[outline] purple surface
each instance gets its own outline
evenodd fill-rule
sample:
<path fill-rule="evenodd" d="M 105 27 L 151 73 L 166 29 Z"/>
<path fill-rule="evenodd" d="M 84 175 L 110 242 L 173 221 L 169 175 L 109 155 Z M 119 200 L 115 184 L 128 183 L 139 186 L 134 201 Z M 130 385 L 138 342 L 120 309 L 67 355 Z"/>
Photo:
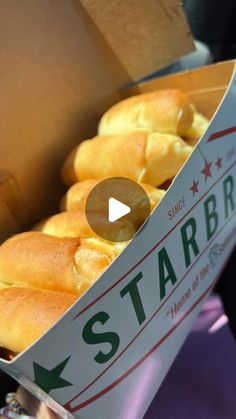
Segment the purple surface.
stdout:
<path fill-rule="evenodd" d="M 153 401 L 144 419 L 236 419 L 236 345 L 227 324 L 214 333 L 209 333 L 209 328 L 222 314 L 222 309 L 219 302 L 215 297 L 211 297 L 205 305 L 182 349 L 176 359 L 160 389 Z"/>

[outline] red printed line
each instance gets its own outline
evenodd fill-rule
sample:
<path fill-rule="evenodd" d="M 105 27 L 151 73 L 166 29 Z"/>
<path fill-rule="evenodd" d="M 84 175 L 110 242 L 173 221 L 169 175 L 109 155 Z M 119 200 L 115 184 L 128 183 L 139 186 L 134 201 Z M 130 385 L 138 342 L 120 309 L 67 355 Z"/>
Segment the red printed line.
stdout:
<path fill-rule="evenodd" d="M 234 126 L 229 128 L 228 128 L 217 132 L 210 135 L 210 136 L 207 141 L 207 142 L 211 142 L 224 136 L 226 136 L 234 132 L 236 132 L 236 126 Z"/>
<path fill-rule="evenodd" d="M 202 300 L 214 286 L 218 280 L 224 268 L 227 260 L 223 265 L 215 280 L 212 283 L 202 294 L 189 309 L 176 323 L 149 351 L 137 362 L 115 381 L 101 391 L 96 394 L 90 398 L 74 407 L 70 406 L 71 401 L 65 404 L 63 407 L 71 413 L 74 413 L 92 403 L 103 396 L 114 388 L 118 385 L 143 363 L 147 358 L 161 346 L 164 342 L 176 329 L 189 315 Z"/>
<path fill-rule="evenodd" d="M 72 321 L 79 317 L 81 315 L 114 288 L 128 275 L 147 258 L 173 231 L 188 215 L 199 203 L 209 192 L 233 167 L 236 163 L 234 161 L 231 165 L 218 179 L 198 200 L 174 226 L 173 226 L 159 242 L 157 242 L 155 246 L 141 259 L 121 277 L 110 287 L 101 294 L 94 300 L 82 309 L 72 320 Z"/>
<path fill-rule="evenodd" d="M 179 280 L 178 284 L 174 287 L 172 291 L 168 296 L 153 314 L 150 318 L 140 330 L 121 352 L 111 363 L 108 367 L 103 370 L 99 375 L 75 396 L 68 403 L 68 404 L 72 402 L 77 398 L 80 396 L 105 374 L 117 361 L 127 350 L 139 336 L 148 325 L 158 313 L 174 292 L 177 288 L 183 281 L 193 268 L 204 253 L 211 245 L 212 243 L 233 217 L 235 215 L 235 211 L 234 211 L 227 221 L 218 231 L 199 255 L 191 266 L 185 273 L 183 277 Z"/>

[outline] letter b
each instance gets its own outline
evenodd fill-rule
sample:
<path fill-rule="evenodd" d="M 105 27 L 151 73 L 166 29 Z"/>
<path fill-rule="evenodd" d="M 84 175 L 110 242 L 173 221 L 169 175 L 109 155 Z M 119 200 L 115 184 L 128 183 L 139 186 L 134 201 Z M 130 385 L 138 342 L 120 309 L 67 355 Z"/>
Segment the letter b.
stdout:
<path fill-rule="evenodd" d="M 215 233 L 217 229 L 218 225 L 218 215 L 216 211 L 216 198 L 213 194 L 208 197 L 204 203 L 205 219 L 206 224 L 206 228 L 207 240 L 211 240 L 210 239 Z"/>

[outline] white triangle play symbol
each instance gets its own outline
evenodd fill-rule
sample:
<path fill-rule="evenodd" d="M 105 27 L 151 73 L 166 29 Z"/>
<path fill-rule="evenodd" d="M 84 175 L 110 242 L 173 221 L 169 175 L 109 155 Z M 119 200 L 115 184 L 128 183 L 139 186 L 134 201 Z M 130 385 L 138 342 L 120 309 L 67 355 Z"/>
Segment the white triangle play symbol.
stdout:
<path fill-rule="evenodd" d="M 116 199 L 111 197 L 108 202 L 108 216 L 109 222 L 114 222 L 124 216 L 131 212 L 131 208 L 120 201 Z"/>

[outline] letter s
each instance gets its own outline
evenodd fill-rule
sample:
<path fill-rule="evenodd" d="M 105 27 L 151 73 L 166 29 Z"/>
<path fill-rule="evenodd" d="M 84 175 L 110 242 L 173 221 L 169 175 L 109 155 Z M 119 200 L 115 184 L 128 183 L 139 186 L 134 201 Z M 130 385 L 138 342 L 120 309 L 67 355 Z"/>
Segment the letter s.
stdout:
<path fill-rule="evenodd" d="M 92 345 L 96 344 L 105 343 L 109 343 L 111 346 L 111 350 L 107 353 L 100 351 L 97 354 L 94 358 L 97 363 L 104 363 L 110 360 L 118 350 L 120 342 L 120 339 L 117 333 L 113 332 L 109 332 L 97 333 L 92 330 L 94 324 L 98 322 L 102 324 L 102 325 L 106 323 L 110 316 L 105 312 L 99 312 L 93 316 L 85 325 L 83 329 L 82 335 L 85 342 Z"/>

